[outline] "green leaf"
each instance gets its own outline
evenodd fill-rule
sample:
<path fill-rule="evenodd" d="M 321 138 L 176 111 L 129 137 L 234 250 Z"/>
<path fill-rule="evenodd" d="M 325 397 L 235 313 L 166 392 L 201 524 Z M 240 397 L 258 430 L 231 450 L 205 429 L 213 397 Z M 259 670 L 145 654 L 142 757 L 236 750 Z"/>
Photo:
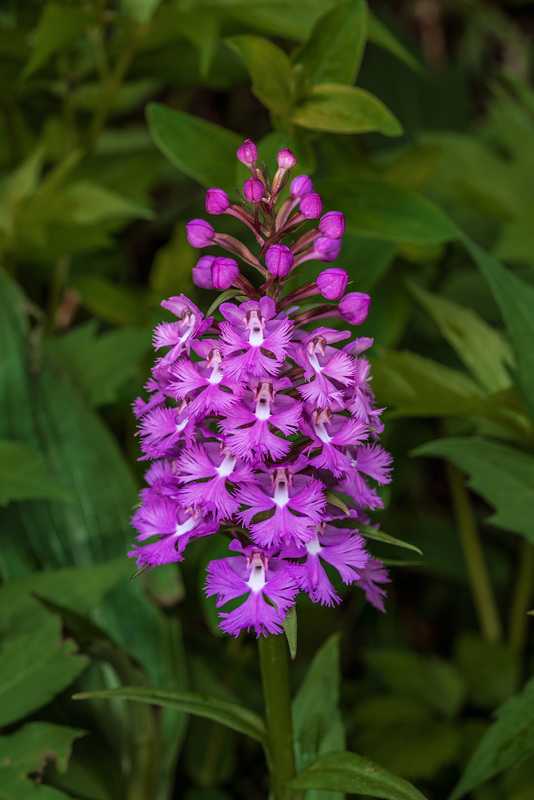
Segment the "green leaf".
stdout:
<path fill-rule="evenodd" d="M 501 335 L 473 311 L 441 296 L 432 294 L 414 284 L 410 284 L 410 289 L 438 325 L 443 335 L 454 349 L 459 357 L 487 391 L 493 393 L 507 388 L 511 383 L 507 366 L 513 365 L 513 354 L 508 344 Z"/>
<path fill-rule="evenodd" d="M 402 134 L 402 127 L 399 122 L 380 100 L 365 90 L 358 88 L 335 83 L 323 83 L 314 87 L 309 98 L 296 108 L 291 115 L 291 121 L 295 124 L 310 130 L 349 134 L 376 131 L 388 136 L 398 136 Z"/>
<path fill-rule="evenodd" d="M 534 458 L 508 446 L 488 441 L 478 437 L 453 437 L 423 444 L 412 451 L 413 455 L 445 458 L 470 475 L 468 486 L 481 495 L 491 505 L 496 508 L 496 513 L 486 519 L 488 523 L 525 536 L 529 541 L 534 542 L 534 530 L 532 523 L 534 516 Z"/>
<path fill-rule="evenodd" d="M 397 776 L 368 759 L 351 752 L 339 752 L 321 756 L 310 765 L 297 777 L 291 780 L 288 784 L 291 788 L 300 789 L 326 789 L 355 794 L 363 794 L 386 800 L 425 800 L 424 796 L 409 782 Z"/>
<path fill-rule="evenodd" d="M 464 632 L 460 637 L 455 646 L 455 662 L 467 685 L 468 698 L 471 703 L 479 708 L 492 709 L 497 705 L 510 697 L 518 688 L 521 667 L 519 655 L 514 652 L 504 643 L 487 641 L 472 633 Z"/>
<path fill-rule="evenodd" d="M 368 12 L 365 0 L 348 0 L 337 5 L 328 11 L 316 22 L 309 38 L 292 56 L 293 62 L 302 64 L 310 73 L 315 83 L 345 83 L 350 85 L 355 82 L 359 69 L 367 36 L 367 20 Z"/>
<path fill-rule="evenodd" d="M 357 180 L 349 182 L 330 181 L 322 183 L 319 190 L 325 201 L 335 207 L 339 202 L 339 198 L 343 196 L 343 209 L 346 219 L 348 230 L 363 236 L 398 242 L 410 242 L 420 244 L 434 244 L 458 238 L 459 232 L 453 222 L 439 209 L 424 197 L 382 181 L 364 181 Z"/>
<path fill-rule="evenodd" d="M 386 351 L 384 358 L 373 360 L 373 389 L 376 393 L 380 404 L 384 403 L 389 408 L 394 409 L 394 416 L 430 416 L 467 415 L 476 414 L 481 407 L 483 395 L 481 390 L 473 380 L 459 371 L 447 367 L 435 361 L 407 351 Z"/>
<path fill-rule="evenodd" d="M 68 368 L 89 403 L 96 407 L 115 401 L 120 389 L 126 381 L 133 377 L 141 359 L 150 349 L 150 332 L 136 328 L 125 328 L 108 332 L 97 337 L 98 324 L 94 319 L 61 337 L 55 337 L 47 342 L 47 350 L 57 358 Z"/>
<path fill-rule="evenodd" d="M 526 407 L 534 419 L 534 349 L 532 345 L 534 338 L 534 289 L 513 274 L 488 255 L 472 241 L 468 237 L 464 237 L 464 243 L 471 256 L 488 282 L 496 302 L 500 309 L 507 328 L 508 334 L 514 348 L 516 357 L 516 371 L 517 385 Z"/>
<path fill-rule="evenodd" d="M 297 621 L 296 606 L 293 605 L 282 622 L 283 629 L 287 640 L 291 658 L 293 660 L 295 659 L 297 651 Z"/>
<path fill-rule="evenodd" d="M 369 15 L 368 30 L 368 37 L 370 41 L 393 55 L 417 73 L 421 74 L 425 72 L 421 64 L 412 54 L 371 11 Z"/>
<path fill-rule="evenodd" d="M 152 316 L 149 299 L 135 292 L 130 288 L 117 284 L 102 276 L 94 274 L 82 274 L 73 278 L 72 283 L 81 294 L 83 303 L 93 314 L 105 321 L 113 324 L 131 327 L 146 328 L 150 326 Z"/>
<path fill-rule="evenodd" d="M 442 149 L 436 145 L 420 145 L 403 151 L 398 157 L 383 170 L 382 175 L 383 179 L 396 186 L 413 191 L 421 191 L 425 187 L 437 168 L 442 158 Z"/>
<path fill-rule="evenodd" d="M 339 266 L 347 270 L 349 277 L 357 287 L 358 291 L 369 292 L 382 277 L 394 260 L 397 249 L 397 243 L 363 236 L 346 229 L 343 239 L 343 247 L 337 262 Z M 322 266 L 318 268 L 317 275 Z M 313 262 L 309 262 L 310 268 Z"/>
<path fill-rule="evenodd" d="M 241 56 L 246 65 L 252 80 L 252 93 L 269 109 L 276 114 L 287 115 L 292 109 L 292 67 L 289 58 L 284 51 L 268 40 L 257 36 L 244 35 L 231 37 L 225 40 L 230 47 Z"/>
<path fill-rule="evenodd" d="M 235 191 L 235 153 L 244 140 L 236 134 L 222 127 L 181 111 L 172 110 L 156 103 L 148 105 L 147 114 L 149 129 L 154 141 L 163 154 L 182 172 L 208 188 L 218 187 L 230 192 Z"/>
<path fill-rule="evenodd" d="M 436 718 L 435 712 L 424 703 L 413 697 L 396 693 L 385 693 L 360 699 L 352 717 L 356 728 L 355 745 L 361 753 L 384 765 L 393 772 L 407 779 L 429 780 L 435 777 L 447 766 L 457 762 L 461 743 L 460 730 L 455 722 Z"/>
<path fill-rule="evenodd" d="M 70 495 L 47 469 L 40 455 L 20 442 L 5 440 L 0 440 L 0 506 L 5 505 L 14 500 L 23 500 L 43 498 L 49 498 L 67 501 L 71 499 Z"/>
<path fill-rule="evenodd" d="M 531 755 L 534 750 L 534 677 L 526 685 L 521 693 L 509 699 L 495 711 L 496 720 L 483 737 L 460 780 L 448 800 L 457 800 L 476 787 L 503 771 L 512 767 L 523 758 Z"/>
<path fill-rule="evenodd" d="M 46 704 L 61 691 L 71 684 L 89 663 L 87 657 L 76 655 L 76 647 L 72 641 L 61 642 L 61 624 L 59 619 L 47 613 L 46 617 L 38 615 L 32 629 L 3 638 L 0 656 L 0 727 L 14 722 Z"/>
<path fill-rule="evenodd" d="M 358 526 L 358 530 L 364 537 L 413 551 L 422 556 L 423 554 L 421 550 L 416 546 L 392 536 L 381 530 L 378 530 L 371 526 L 360 524 Z"/>
<path fill-rule="evenodd" d="M 151 220 L 155 217 L 154 212 L 146 207 L 102 186 L 86 181 L 70 184 L 62 189 L 54 199 L 59 204 L 64 204 L 67 213 L 63 220 L 79 225 L 92 225 L 106 220 L 139 218 Z"/>
<path fill-rule="evenodd" d="M 290 38 L 296 41 L 301 41 L 307 37 L 318 18 L 324 13 L 325 9 L 335 4 L 336 0 L 272 0 L 268 3 L 259 3 L 255 0 L 218 0 L 218 3 L 224 5 L 226 14 L 242 27 L 244 19 L 248 25 L 261 32 Z"/>
<path fill-rule="evenodd" d="M 0 796 L 2 800 L 69 800 L 72 796 L 67 794 L 47 785 L 39 785 L 32 780 L 21 775 L 14 769 L 7 767 L 0 770 L 0 774 L 2 782 Z"/>
<path fill-rule="evenodd" d="M 9 736 L 0 736 L 0 783 L 2 779 L 2 769 L 6 767 L 12 770 L 16 770 L 21 776 L 25 776 L 29 773 L 41 771 L 47 760 L 55 760 L 58 771 L 65 773 L 74 741 L 85 735 L 85 731 L 80 730 L 47 722 L 32 722 L 23 726 Z"/>
<path fill-rule="evenodd" d="M 426 657 L 407 650 L 395 648 L 366 649 L 365 658 L 370 674 L 381 681 L 389 688 L 421 700 L 427 706 L 445 716 L 452 718 L 458 713 L 464 700 L 465 686 L 461 674 L 453 664 L 437 657 Z"/>
<path fill-rule="evenodd" d="M 24 198 L 30 196 L 36 191 L 40 177 L 45 153 L 43 148 L 39 147 L 15 170 L 0 184 L 0 230 L 9 235 L 13 233 L 18 202 Z"/>
<path fill-rule="evenodd" d="M 42 12 L 36 29 L 33 33 L 35 40 L 35 47 L 29 60 L 24 68 L 21 77 L 27 78 L 47 62 L 53 54 L 67 47 L 85 31 L 95 20 L 94 16 L 77 6 L 69 6 L 52 2 L 48 2 Z"/>
<path fill-rule="evenodd" d="M 160 301 L 183 292 L 188 296 L 193 287 L 192 270 L 198 259 L 198 251 L 188 244 L 185 227 L 181 224 L 175 226 L 171 240 L 157 251 L 154 259 L 149 278 L 150 288 Z"/>
<path fill-rule="evenodd" d="M 127 15 L 140 24 L 145 24 L 151 19 L 160 4 L 161 0 L 121 0 L 120 6 L 122 7 L 122 12 Z"/>
<path fill-rule="evenodd" d="M 339 709 L 340 668 L 339 659 L 340 636 L 336 633 L 327 640 L 316 654 L 292 703 L 295 754 L 297 771 L 301 772 L 319 756 L 342 749 L 345 745 L 344 725 Z M 307 796 L 307 800 L 339 800 L 339 794 L 311 792 Z"/>
<path fill-rule="evenodd" d="M 260 717 L 246 708 L 219 698 L 194 693 L 139 687 L 121 687 L 123 688 L 81 693 L 74 695 L 74 699 L 80 700 L 94 698 L 118 698 L 156 705 L 174 709 L 198 716 L 211 719 L 266 745 L 266 728 Z"/>

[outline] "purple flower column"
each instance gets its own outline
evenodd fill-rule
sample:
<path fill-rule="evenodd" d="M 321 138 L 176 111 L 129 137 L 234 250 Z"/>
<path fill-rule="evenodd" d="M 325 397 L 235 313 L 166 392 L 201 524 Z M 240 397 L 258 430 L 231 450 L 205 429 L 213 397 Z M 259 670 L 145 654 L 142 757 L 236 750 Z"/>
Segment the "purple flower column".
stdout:
<path fill-rule="evenodd" d="M 196 248 L 221 248 L 227 253 L 203 254 L 193 270 L 196 285 L 225 293 L 226 302 L 215 301 L 216 316 L 207 316 L 183 294 L 162 303 L 177 319 L 156 327 L 154 345 L 167 350 L 157 361 L 147 388 L 149 399 L 135 401 L 143 459 L 151 461 L 140 507 L 133 517 L 138 543 L 130 553 L 143 568 L 184 559 L 197 538 L 225 534 L 231 539 L 229 556 L 209 563 L 206 592 L 217 597 L 222 629 L 232 635 L 251 630 L 270 641 L 279 633 L 300 591 L 314 602 L 331 605 L 341 602 L 339 583 L 356 584 L 374 606 L 382 611 L 388 574 L 383 565 L 368 554 L 362 534 L 370 523 L 367 512 L 383 504 L 374 485 L 390 481 L 391 457 L 377 442 L 382 426 L 370 386 L 369 364 L 363 354 L 373 340 L 353 337 L 352 331 L 327 328 L 317 321 L 328 317 L 359 325 L 367 316 L 370 298 L 356 291 L 347 292 L 348 274 L 332 264 L 340 253 L 346 220 L 340 211 L 323 211 L 323 201 L 306 175 L 295 178 L 284 193 L 296 157 L 285 147 L 278 155 L 278 169 L 272 178 L 258 164 L 257 146 L 247 140 L 236 153 L 252 174 L 243 185 L 243 202 L 235 203 L 218 187 L 207 190 L 206 211 L 213 216 L 232 215 L 252 231 L 258 245 L 256 254 L 235 237 L 216 232 L 208 221 L 196 218 L 187 224 L 188 241 Z M 302 274 L 309 259 L 328 264 L 316 280 L 294 287 L 295 270 Z M 274 658 L 271 644 L 261 646 L 266 658 Z M 248 276 L 255 270 L 260 279 L 254 283 Z"/>

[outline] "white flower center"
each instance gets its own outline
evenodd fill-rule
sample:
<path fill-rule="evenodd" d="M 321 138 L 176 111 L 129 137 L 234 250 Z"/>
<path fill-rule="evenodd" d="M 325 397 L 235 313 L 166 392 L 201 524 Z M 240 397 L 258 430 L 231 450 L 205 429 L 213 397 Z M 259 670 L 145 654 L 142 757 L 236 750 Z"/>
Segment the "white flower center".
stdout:
<path fill-rule="evenodd" d="M 227 454 L 224 459 L 220 466 L 216 468 L 217 475 L 222 478 L 226 477 L 232 473 L 234 469 L 236 464 L 236 460 L 231 454 Z"/>

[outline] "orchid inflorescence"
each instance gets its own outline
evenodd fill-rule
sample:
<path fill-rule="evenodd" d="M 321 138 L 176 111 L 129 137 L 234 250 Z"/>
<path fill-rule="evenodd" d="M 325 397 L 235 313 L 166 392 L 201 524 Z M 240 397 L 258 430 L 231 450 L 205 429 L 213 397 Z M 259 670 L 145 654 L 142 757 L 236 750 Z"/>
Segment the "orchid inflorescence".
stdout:
<path fill-rule="evenodd" d="M 222 630 L 235 635 L 244 629 L 265 635 L 280 633 L 282 624 L 300 589 L 315 602 L 330 605 L 341 601 L 324 565 L 329 564 L 346 584 L 358 584 L 372 604 L 383 611 L 384 585 L 389 579 L 384 565 L 366 551 L 360 529 L 370 525 L 367 510 L 380 508 L 383 502 L 367 478 L 382 484 L 390 481 L 391 457 L 376 441 L 383 428 L 369 383 L 370 365 L 362 353 L 372 345 L 372 338 L 352 338 L 349 331 L 317 326 L 317 320 L 334 317 L 356 325 L 366 318 L 371 298 L 359 292 L 345 293 L 349 275 L 341 268 L 329 267 L 314 280 L 287 291 L 297 267 L 312 259 L 332 263 L 339 254 L 346 221 L 339 211 L 322 212 L 322 201 L 308 176 L 298 175 L 284 192 L 296 157 L 287 147 L 277 154 L 278 168 L 272 180 L 265 165 L 258 167 L 257 147 L 248 139 L 236 153 L 252 174 L 243 184 L 243 202 L 233 204 L 224 190 L 208 189 L 205 208 L 210 215 L 228 214 L 241 220 L 252 232 L 259 248 L 258 256 L 234 236 L 216 233 L 208 221 L 196 218 L 186 225 L 189 244 L 198 248 L 217 245 L 232 256 L 203 255 L 192 272 L 195 285 L 224 292 L 215 303 L 223 320 L 204 314 L 183 294 L 161 303 L 178 318 L 155 328 L 154 347 L 171 349 L 157 360 L 147 387 L 149 401 L 137 400 L 133 406 L 139 423 L 143 459 L 154 460 L 146 474 L 148 487 L 142 490 L 142 503 L 132 518 L 141 544 L 129 553 L 141 568 L 181 561 L 187 544 L 193 539 L 222 532 L 230 538 L 230 557 L 210 561 L 206 589 L 208 596 L 217 595 L 218 608 L 233 600 L 232 610 L 220 612 Z M 261 285 L 255 288 L 235 258 L 260 274 Z"/>

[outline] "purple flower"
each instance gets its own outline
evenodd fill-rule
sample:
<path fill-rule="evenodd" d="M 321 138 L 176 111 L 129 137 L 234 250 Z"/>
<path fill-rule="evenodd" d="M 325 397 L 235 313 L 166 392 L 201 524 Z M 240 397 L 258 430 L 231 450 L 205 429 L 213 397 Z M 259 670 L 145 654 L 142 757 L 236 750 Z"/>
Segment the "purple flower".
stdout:
<path fill-rule="evenodd" d="M 368 295 L 357 292 L 353 292 L 347 294 L 341 298 L 339 305 L 339 311 L 342 318 L 351 324 L 357 325 L 365 321 L 367 317 L 370 305 L 371 299 Z"/>
<path fill-rule="evenodd" d="M 228 195 L 223 190 L 216 188 L 212 188 L 207 191 L 205 206 L 208 214 L 215 215 L 223 214 L 228 209 L 230 202 Z"/>
<path fill-rule="evenodd" d="M 345 270 L 338 268 L 331 268 L 323 271 L 316 280 L 317 287 L 324 297 L 331 300 L 338 300 L 343 296 L 348 282 L 348 275 Z"/>
<path fill-rule="evenodd" d="M 321 217 L 323 205 L 321 197 L 317 194 L 312 192 L 305 195 L 300 202 L 300 213 L 307 219 L 316 219 Z"/>
<path fill-rule="evenodd" d="M 237 636 L 241 630 L 255 629 L 256 636 L 281 633 L 282 629 L 281 622 L 284 618 L 287 610 L 292 606 L 298 589 L 287 563 L 271 555 L 269 551 L 252 546 L 242 548 L 235 540 L 229 547 L 233 550 L 242 550 L 242 555 L 212 561 L 208 566 L 208 574 L 206 590 L 208 596 L 217 595 L 217 607 L 221 607 L 231 600 L 246 596 L 244 602 L 231 612 L 221 612 L 221 628 L 228 633 Z"/>
<path fill-rule="evenodd" d="M 291 183 L 290 190 L 291 197 L 296 198 L 301 198 L 313 192 L 313 184 L 310 178 L 304 174 L 296 177 Z"/>
<path fill-rule="evenodd" d="M 221 628 L 234 636 L 242 630 L 254 630 L 258 636 L 279 633 L 285 616 L 299 591 L 307 592 L 312 601 L 331 605 L 340 601 L 330 573 L 335 569 L 343 582 L 360 586 L 370 603 L 382 610 L 388 576 L 382 564 L 368 555 L 357 526 L 372 524 L 367 512 L 383 505 L 376 486 L 390 482 L 391 457 L 377 442 L 383 427 L 370 384 L 370 366 L 363 353 L 373 342 L 365 337 L 352 339 L 350 331 L 322 327 L 318 321 L 328 315 L 358 325 L 367 315 L 370 298 L 359 292 L 344 294 L 349 277 L 343 268 L 331 267 L 295 288 L 289 283 L 294 267 L 313 259 L 331 263 L 339 255 L 345 219 L 337 210 L 322 215 L 322 203 L 308 176 L 299 176 L 290 183 L 290 196 L 282 199 L 288 170 L 295 166 L 295 157 L 287 147 L 278 152 L 278 169 L 273 177 L 257 164 L 257 147 L 249 140 L 239 148 L 238 158 L 250 167 L 251 175 L 242 188 L 253 208 L 231 203 L 227 193 L 213 187 L 206 194 L 207 213 L 232 215 L 253 232 L 259 249 L 255 253 L 235 236 L 217 232 L 203 219 L 192 220 L 187 226 L 188 241 L 197 248 L 215 244 L 229 255 L 200 257 L 192 272 L 196 286 L 224 291 L 235 285 L 235 299 L 219 304 L 214 316 L 206 319 L 198 307 L 182 294 L 161 303 L 177 319 L 156 326 L 153 346 L 167 350 L 156 362 L 146 388 L 148 399 L 136 399 L 133 410 L 138 419 L 141 460 L 151 460 L 139 508 L 132 519 L 138 542 L 128 554 L 147 567 L 182 560 L 188 544 L 198 538 L 223 534 L 233 538 L 230 557 L 214 560 L 208 565 L 207 594 L 217 596 L 217 607 L 232 601 L 232 610 L 221 611 Z M 307 299 L 321 293 L 329 305 L 307 305 Z M 248 268 L 242 275 L 237 258 Z M 248 276 L 255 269 L 260 280 Z"/>
<path fill-rule="evenodd" d="M 243 163 L 248 166 L 252 166 L 256 161 L 258 157 L 258 153 L 256 145 L 250 140 L 246 140 L 239 148 L 237 151 L 237 158 Z"/>
<path fill-rule="evenodd" d="M 270 273 L 274 276 L 282 278 L 286 277 L 290 272 L 294 262 L 294 257 L 290 248 L 284 245 L 273 245 L 268 250 L 265 257 L 265 262 Z"/>
<path fill-rule="evenodd" d="M 215 256 L 206 255 L 201 257 L 192 271 L 193 275 L 193 281 L 199 288 L 211 289 L 215 288 L 213 283 L 211 269 L 213 263 L 215 259 Z"/>
<path fill-rule="evenodd" d="M 218 257 L 213 261 L 212 268 L 212 277 L 214 288 L 224 291 L 230 288 L 238 278 L 240 273 L 239 266 L 235 260 L 227 257 Z"/>
<path fill-rule="evenodd" d="M 208 246 L 213 243 L 213 237 L 215 232 L 212 226 L 206 221 L 202 219 L 195 219 L 186 224 L 187 239 L 188 239 L 190 245 L 196 248 L 200 248 Z"/>
<path fill-rule="evenodd" d="M 296 158 L 293 152 L 288 148 L 284 148 L 278 153 L 277 158 L 278 164 L 281 169 L 286 170 L 293 168 L 297 162 Z"/>
<path fill-rule="evenodd" d="M 322 216 L 319 222 L 319 230 L 324 237 L 335 239 L 339 239 L 343 236 L 345 228 L 345 219 L 343 213 L 336 211 L 331 211 Z"/>

